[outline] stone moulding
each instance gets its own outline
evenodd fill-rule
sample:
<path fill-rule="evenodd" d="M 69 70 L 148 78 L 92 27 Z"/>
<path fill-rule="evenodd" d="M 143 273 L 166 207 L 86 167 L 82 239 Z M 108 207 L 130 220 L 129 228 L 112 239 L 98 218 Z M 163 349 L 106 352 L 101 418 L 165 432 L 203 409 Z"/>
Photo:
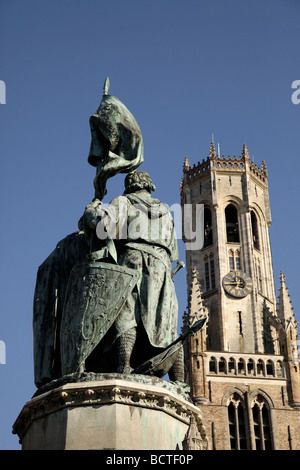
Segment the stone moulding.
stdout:
<path fill-rule="evenodd" d="M 175 418 L 189 426 L 191 419 L 195 422 L 203 443 L 203 448 L 207 447 L 208 438 L 200 410 L 190 402 L 170 391 L 158 386 L 149 385 L 122 380 L 114 380 L 95 381 L 65 384 L 42 394 L 34 397 L 26 403 L 13 426 L 13 434 L 17 434 L 21 441 L 34 420 L 41 418 L 64 408 L 82 406 L 103 406 L 116 403 L 125 405 L 145 408 L 159 410 Z"/>

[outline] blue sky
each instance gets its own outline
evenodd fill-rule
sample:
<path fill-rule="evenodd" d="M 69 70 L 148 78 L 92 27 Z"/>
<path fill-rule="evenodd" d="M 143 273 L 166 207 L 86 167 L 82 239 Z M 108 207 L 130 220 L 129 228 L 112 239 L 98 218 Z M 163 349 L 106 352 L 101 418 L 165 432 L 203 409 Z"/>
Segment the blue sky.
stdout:
<path fill-rule="evenodd" d="M 19 449 L 18 438 L 11 434 L 11 427 L 24 404 L 33 395 L 32 306 L 37 268 L 62 238 L 77 229 L 77 223 L 86 205 L 93 197 L 94 168 L 87 163 L 90 141 L 89 117 L 100 104 L 104 79 L 108 74 L 111 84 L 110 91 L 129 107 L 141 127 L 145 149 L 145 161 L 141 168 L 149 171 L 157 188 L 156 196 L 169 204 L 179 203 L 179 188 L 185 155 L 194 164 L 208 156 L 212 132 L 224 155 L 240 155 L 245 142 L 256 164 L 267 163 L 273 224 L 270 230 L 276 288 L 281 268 L 285 274 L 296 316 L 300 321 L 299 264 L 299 200 L 300 106 L 292 103 L 292 81 L 300 79 L 299 60 L 299 24 L 300 6 L 297 0 L 109 0 L 0 0 L 0 79 L 6 83 L 6 104 L 0 106 L 1 202 L 1 265 L 0 338 L 6 345 L 6 364 L 0 365 L 0 449 Z M 187 306 L 185 274 L 184 269 L 175 277 L 181 315 Z M 108 184 L 107 201 L 123 191 L 123 175 Z M 181 260 L 186 256 L 180 242 Z"/>

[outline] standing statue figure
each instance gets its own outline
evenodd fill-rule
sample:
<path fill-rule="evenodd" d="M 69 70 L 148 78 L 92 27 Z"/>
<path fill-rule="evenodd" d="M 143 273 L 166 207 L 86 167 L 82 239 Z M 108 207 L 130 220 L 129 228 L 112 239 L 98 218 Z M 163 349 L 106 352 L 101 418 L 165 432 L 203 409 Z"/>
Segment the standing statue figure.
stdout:
<path fill-rule="evenodd" d="M 83 219 L 83 224 L 89 240 L 91 232 L 95 234 L 103 218 L 110 218 L 115 235 L 114 242 L 117 254 L 117 262 L 120 266 L 135 270 L 138 274 L 137 283 L 127 297 L 125 302 L 104 341 L 102 351 L 112 350 L 116 345 L 117 363 L 117 372 L 124 373 L 130 373 L 131 369 L 150 359 L 176 340 L 177 333 L 178 306 L 174 284 L 171 274 L 171 262 L 178 260 L 178 249 L 173 219 L 167 206 L 151 196 L 151 192 L 155 190 L 149 174 L 144 171 L 135 171 L 126 175 L 124 195 L 114 198 L 106 209 L 102 209 L 100 201 L 93 201 L 86 209 Z M 169 373 L 171 380 L 183 381 L 183 364 L 182 349 L 179 349 L 176 359 Z"/>
<path fill-rule="evenodd" d="M 79 222 L 79 230 L 60 241 L 55 249 L 39 267 L 35 292 L 33 321 L 35 382 L 37 387 L 58 378 L 83 372 L 107 373 L 114 372 L 127 374 L 164 350 L 177 339 L 177 321 L 178 311 L 177 300 L 171 273 L 171 262 L 178 259 L 178 250 L 173 220 L 167 206 L 151 196 L 155 188 L 148 173 L 136 170 L 144 159 L 142 134 L 135 119 L 125 106 L 115 97 L 107 94 L 109 83 L 106 79 L 101 104 L 90 120 L 92 138 L 88 162 L 96 167 L 95 188 L 95 198 L 86 208 Z M 126 173 L 124 194 L 112 200 L 107 208 L 102 202 L 108 179 L 119 173 Z M 171 380 L 183 381 L 183 361 L 182 346 L 168 360 L 166 370 Z"/>

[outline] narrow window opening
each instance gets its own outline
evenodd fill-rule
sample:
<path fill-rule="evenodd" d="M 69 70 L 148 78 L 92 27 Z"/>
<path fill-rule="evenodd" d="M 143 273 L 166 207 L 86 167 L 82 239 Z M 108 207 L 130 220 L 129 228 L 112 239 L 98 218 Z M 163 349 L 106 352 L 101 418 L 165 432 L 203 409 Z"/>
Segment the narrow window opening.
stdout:
<path fill-rule="evenodd" d="M 249 375 L 254 375 L 254 363 L 252 359 L 249 359 L 247 366 L 247 371 Z"/>
<path fill-rule="evenodd" d="M 229 373 L 234 374 L 235 372 L 235 362 L 233 358 L 230 358 L 228 364 Z"/>
<path fill-rule="evenodd" d="M 241 359 L 239 359 L 238 366 L 238 374 L 244 375 L 245 373 L 245 364 L 243 360 Z"/>
<path fill-rule="evenodd" d="M 257 257 L 256 262 L 257 275 L 258 283 L 258 290 L 261 294 L 262 292 L 262 286 L 263 288 L 262 279 L 262 274 L 261 270 L 260 259 L 258 258 Z"/>
<path fill-rule="evenodd" d="M 226 363 L 224 358 L 220 358 L 219 363 L 219 373 L 225 373 L 226 371 Z"/>
<path fill-rule="evenodd" d="M 213 254 L 211 253 L 209 257 L 206 255 L 204 260 L 205 262 L 205 286 L 206 292 L 207 292 L 216 288 L 215 269 Z"/>
<path fill-rule="evenodd" d="M 257 396 L 255 400 L 256 402 L 252 408 L 253 423 L 255 440 L 255 446 L 256 450 L 273 450 L 271 432 L 271 426 L 270 419 L 269 410 L 268 406 L 264 400 L 261 396 Z"/>
<path fill-rule="evenodd" d="M 251 213 L 251 217 L 252 235 L 254 247 L 255 248 L 258 250 L 260 249 L 258 231 L 258 227 L 257 218 L 254 212 L 252 210 Z"/>
<path fill-rule="evenodd" d="M 266 366 L 267 375 L 273 375 L 273 365 L 271 361 L 269 360 L 268 359 Z"/>
<path fill-rule="evenodd" d="M 235 407 L 233 403 L 230 403 L 228 407 L 228 414 L 229 428 L 230 446 L 231 450 L 233 450 L 237 448 L 236 430 L 235 415 Z"/>
<path fill-rule="evenodd" d="M 240 311 L 238 311 L 239 328 L 239 333 L 242 337 L 243 336 L 243 332 L 242 319 L 242 312 Z"/>
<path fill-rule="evenodd" d="M 247 425 L 246 423 L 247 417 L 245 413 L 245 409 L 241 400 L 241 397 L 235 394 L 231 397 L 228 407 L 228 420 L 229 428 L 230 450 L 248 450 L 247 433 Z"/>
<path fill-rule="evenodd" d="M 241 270 L 241 261 L 240 254 L 239 250 L 236 250 L 235 255 L 235 269 L 237 270 Z"/>
<path fill-rule="evenodd" d="M 205 247 L 209 246 L 213 244 L 212 222 L 212 218 L 211 211 L 209 208 L 205 207 L 204 210 L 204 243 L 203 247 Z"/>
<path fill-rule="evenodd" d="M 215 289 L 216 286 L 215 281 L 215 272 L 214 261 L 212 258 L 210 261 L 210 267 L 211 283 L 211 289 Z"/>
<path fill-rule="evenodd" d="M 239 449 L 242 450 L 247 450 L 246 430 L 245 423 L 244 409 L 242 408 L 241 404 L 239 404 L 238 409 L 238 415 L 239 435 Z"/>
<path fill-rule="evenodd" d="M 207 261 L 205 264 L 205 281 L 206 291 L 209 291 L 210 289 L 210 285 L 209 268 L 209 264 Z"/>
<path fill-rule="evenodd" d="M 234 270 L 234 257 L 232 249 L 231 251 L 230 249 L 228 253 L 229 255 L 229 266 L 230 270 Z"/>
<path fill-rule="evenodd" d="M 209 371 L 212 372 L 216 373 L 216 362 L 215 358 L 211 358 L 209 362 Z"/>
<path fill-rule="evenodd" d="M 259 412 L 259 408 L 257 404 L 255 404 L 252 411 L 253 415 L 253 424 L 254 430 L 255 444 L 255 448 L 256 450 L 260 450 L 261 446 L 261 442 L 260 423 Z"/>
<path fill-rule="evenodd" d="M 238 217 L 238 213 L 236 207 L 231 204 L 227 206 L 225 210 L 226 224 L 227 242 L 233 242 L 238 243 L 239 241 L 239 236 Z"/>
<path fill-rule="evenodd" d="M 264 371 L 263 362 L 262 360 L 258 360 L 257 365 L 257 372 L 259 375 L 263 375 Z"/>

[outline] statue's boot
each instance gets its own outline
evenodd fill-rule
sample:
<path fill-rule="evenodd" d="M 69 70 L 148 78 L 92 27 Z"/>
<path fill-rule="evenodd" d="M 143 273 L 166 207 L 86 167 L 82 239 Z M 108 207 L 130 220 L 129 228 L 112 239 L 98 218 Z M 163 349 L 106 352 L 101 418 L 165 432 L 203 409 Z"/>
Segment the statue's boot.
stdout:
<path fill-rule="evenodd" d="M 118 355 L 118 363 L 117 372 L 124 374 L 130 374 L 131 372 L 130 360 L 133 349 L 136 339 L 136 328 L 131 328 L 131 329 L 122 334 L 116 341 L 117 345 Z"/>

